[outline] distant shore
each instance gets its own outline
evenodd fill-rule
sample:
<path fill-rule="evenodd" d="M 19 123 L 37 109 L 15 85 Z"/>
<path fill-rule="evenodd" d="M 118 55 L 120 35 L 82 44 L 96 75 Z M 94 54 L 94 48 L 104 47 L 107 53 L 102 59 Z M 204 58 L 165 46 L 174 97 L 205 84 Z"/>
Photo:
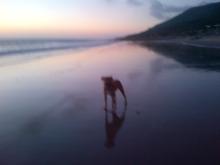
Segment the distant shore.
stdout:
<path fill-rule="evenodd" d="M 196 39 L 192 38 L 177 38 L 175 39 L 171 38 L 163 39 L 147 40 L 142 40 L 139 42 L 143 42 L 155 44 L 174 44 L 190 46 L 196 47 L 211 48 L 216 49 L 220 49 L 220 36 L 208 36 L 210 37 L 205 37 Z"/>
<path fill-rule="evenodd" d="M 220 49 L 220 37 L 218 36 L 216 37 L 207 37 L 199 39 L 191 40 L 193 39 L 189 40 L 183 41 L 183 45 L 184 44 L 191 46 L 202 47 L 213 48 Z"/>

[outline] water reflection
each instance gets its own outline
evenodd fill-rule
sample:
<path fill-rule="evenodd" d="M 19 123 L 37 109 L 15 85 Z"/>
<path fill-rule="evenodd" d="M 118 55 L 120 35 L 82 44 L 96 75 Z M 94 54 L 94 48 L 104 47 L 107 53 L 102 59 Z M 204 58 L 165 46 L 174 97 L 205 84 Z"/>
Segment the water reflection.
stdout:
<path fill-rule="evenodd" d="M 220 96 L 219 88 L 220 78 L 220 73 L 203 72 L 207 70 L 220 70 L 207 67 L 206 61 L 195 62 L 197 54 L 192 57 L 187 56 L 193 54 L 187 48 L 182 52 L 166 46 L 157 47 L 154 52 L 145 47 L 129 44 L 121 43 L 101 48 L 96 48 L 83 52 L 77 52 L 54 56 L 39 60 L 34 60 L 29 64 L 23 64 L 19 66 L 10 66 L 1 69 L 1 87 L 0 112 L 1 130 L 0 151 L 1 155 L 0 164 L 15 164 L 19 165 L 34 164 L 38 165 L 45 164 L 103 164 L 107 165 L 114 164 L 147 164 L 151 165 L 170 164 L 215 164 L 220 162 L 218 155 L 219 142 L 220 124 L 220 104 L 219 100 Z M 124 99 L 118 91 L 112 90 L 117 96 L 115 110 L 112 106 L 111 94 L 108 101 L 109 107 L 104 111 L 100 113 L 100 100 L 104 100 L 103 91 L 100 91 L 101 81 L 101 76 L 109 75 L 113 73 L 119 77 L 124 87 L 129 103 L 129 113 L 124 106 Z M 195 69 L 197 65 L 203 65 L 201 70 Z M 193 66 L 193 68 L 185 69 L 184 65 L 188 67 Z M 23 77 L 18 81 L 14 80 Z M 210 51 L 210 55 L 214 52 Z"/>
<path fill-rule="evenodd" d="M 72 119 L 72 116 L 74 116 L 77 110 L 78 111 L 85 111 L 87 107 L 86 106 L 86 105 L 88 102 L 87 98 L 77 96 L 68 94 L 67 95 L 58 101 L 57 102 L 57 103 L 53 105 L 49 108 L 40 113 L 40 112 L 35 116 L 34 116 L 26 123 L 25 124 L 24 129 L 21 131 L 26 135 L 28 134 L 32 135 L 36 135 L 42 133 L 43 129 L 49 124 L 51 118 L 58 116 L 62 118 L 68 119 L 67 118 L 67 117 Z"/>
<path fill-rule="evenodd" d="M 173 59 L 180 63 L 189 68 L 200 69 L 206 70 L 209 71 L 220 71 L 220 58 L 219 54 L 220 50 L 219 49 L 209 48 L 196 47 L 184 45 L 166 43 L 168 44 L 162 43 L 142 43 L 141 45 L 150 49 L 162 55 Z"/>
<path fill-rule="evenodd" d="M 105 124 L 106 138 L 105 147 L 110 149 L 110 148 L 114 147 L 115 143 L 116 136 L 123 125 L 125 120 L 127 110 L 127 106 L 125 104 L 124 109 L 122 115 L 119 115 L 117 111 L 116 110 L 112 111 L 107 111 L 109 110 L 105 109 Z"/>

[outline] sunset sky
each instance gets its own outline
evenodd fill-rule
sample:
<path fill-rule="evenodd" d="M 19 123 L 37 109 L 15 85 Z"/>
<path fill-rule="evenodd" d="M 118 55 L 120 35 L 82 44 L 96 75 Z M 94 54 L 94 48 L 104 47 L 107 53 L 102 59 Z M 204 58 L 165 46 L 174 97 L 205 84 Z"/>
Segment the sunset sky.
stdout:
<path fill-rule="evenodd" d="M 215 1 L 207 0 L 206 1 L 202 0 L 156 0 L 0 0 L 0 36 L 5 37 L 11 37 L 28 36 L 35 37 L 39 36 L 44 37 L 74 37 L 81 38 L 79 37 L 87 38 L 112 37 L 121 36 L 142 31 L 179 13 L 189 8 L 190 7 Z"/>

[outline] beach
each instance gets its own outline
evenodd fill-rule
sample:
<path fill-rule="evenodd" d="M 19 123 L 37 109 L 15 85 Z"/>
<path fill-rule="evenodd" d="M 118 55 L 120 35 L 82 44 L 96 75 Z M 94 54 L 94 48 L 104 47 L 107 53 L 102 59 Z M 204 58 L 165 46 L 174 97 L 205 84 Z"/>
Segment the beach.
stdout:
<path fill-rule="evenodd" d="M 141 164 L 157 165 L 164 164 L 213 164 L 219 160 L 220 112 L 219 113 L 220 104 L 219 100 L 220 96 L 220 58 L 213 50 L 213 55 L 208 60 L 203 60 L 208 54 L 212 54 L 210 50 L 204 51 L 200 48 L 182 49 L 178 52 L 178 49 L 159 48 L 131 42 L 114 42 L 77 50 L 67 49 L 48 51 L 41 54 L 42 52 L 27 53 L 18 55 L 0 56 L 0 123 L 0 154 L 0 164 L 9 165 L 23 165 L 30 164 L 34 165 L 59 164 L 69 165 L 76 164 L 103 164 L 107 165 L 118 164 L 134 165 Z M 117 91 L 117 107 L 114 113 L 112 112 L 111 101 L 109 97 L 107 110 L 104 109 L 104 102 L 103 83 L 101 79 L 104 76 L 111 76 L 123 84 L 128 100 L 128 105 L 125 107 L 122 95 Z M 201 56 L 200 60 L 189 59 L 187 54 Z"/>

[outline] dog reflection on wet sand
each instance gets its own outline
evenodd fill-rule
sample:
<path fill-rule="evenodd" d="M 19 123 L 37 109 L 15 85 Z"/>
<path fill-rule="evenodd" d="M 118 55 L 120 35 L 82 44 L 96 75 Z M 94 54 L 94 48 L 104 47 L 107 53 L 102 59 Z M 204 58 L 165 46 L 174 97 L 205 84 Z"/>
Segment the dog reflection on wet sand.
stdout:
<path fill-rule="evenodd" d="M 123 113 L 120 116 L 116 111 L 110 112 L 107 111 L 109 110 L 105 110 L 105 126 L 106 136 L 105 147 L 109 149 L 113 148 L 115 144 L 116 137 L 118 133 L 123 126 L 126 116 L 127 106 L 125 106 L 124 109 Z"/>
<path fill-rule="evenodd" d="M 127 99 L 122 83 L 118 80 L 114 80 L 113 77 L 102 77 L 101 80 L 103 81 L 104 85 L 104 93 L 105 105 L 105 109 L 107 109 L 107 96 L 109 95 L 111 97 L 112 101 L 112 109 L 115 110 L 117 105 L 117 102 L 116 93 L 118 89 L 122 94 L 124 98 L 125 102 L 124 102 L 126 106 L 127 104 Z"/>

